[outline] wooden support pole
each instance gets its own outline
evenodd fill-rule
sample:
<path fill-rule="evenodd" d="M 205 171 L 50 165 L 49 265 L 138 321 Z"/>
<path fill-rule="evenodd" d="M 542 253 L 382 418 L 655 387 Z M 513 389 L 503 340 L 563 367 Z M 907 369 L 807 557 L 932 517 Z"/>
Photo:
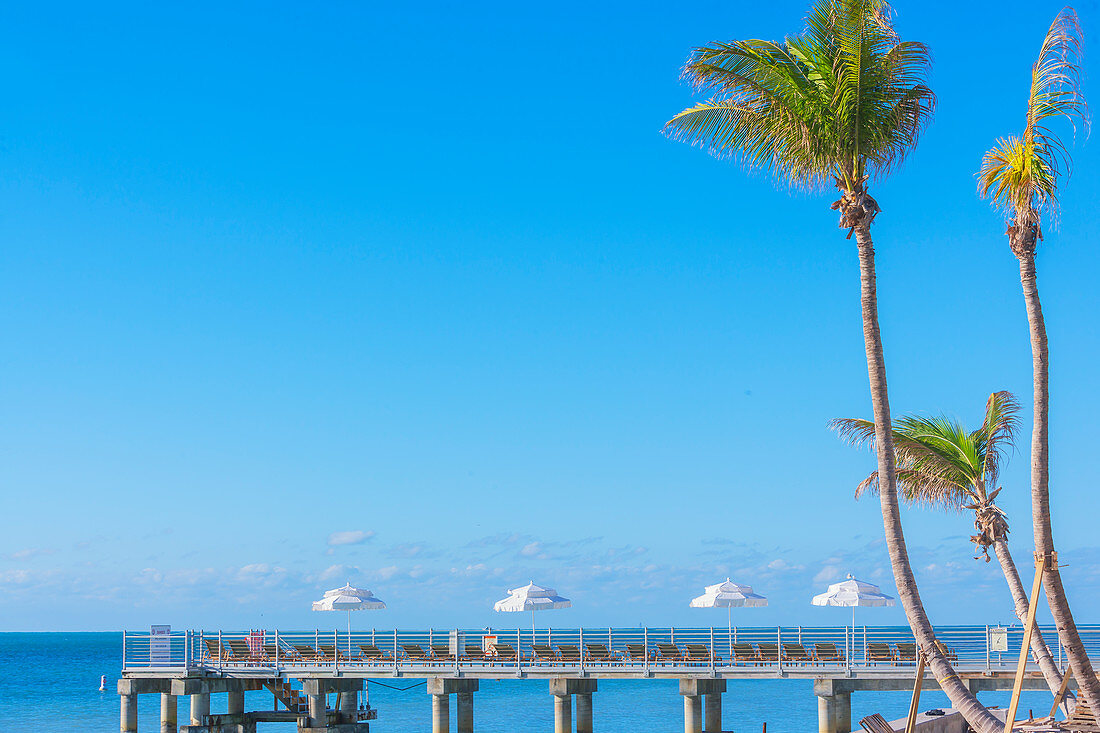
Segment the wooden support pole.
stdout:
<path fill-rule="evenodd" d="M 925 667 L 925 657 L 922 650 L 918 654 L 918 663 L 916 671 L 916 676 L 906 726 L 905 733 L 913 733 L 920 700 L 922 686 Z"/>
<path fill-rule="evenodd" d="M 1028 660 L 1031 640 L 1033 633 L 1043 573 L 1046 567 L 1046 555 L 1036 557 L 1036 574 L 1035 575 L 1018 663 L 1015 675 L 1012 694 L 1005 723 L 1005 733 L 1011 733 L 1013 728 L 1022 688 L 1025 669 Z"/>
<path fill-rule="evenodd" d="M 1063 679 L 1060 687 L 1056 694 L 1048 717 L 1054 719 L 1058 708 L 1062 703 L 1065 697 L 1072 674 L 1072 666 L 1068 667 L 1063 675 Z"/>

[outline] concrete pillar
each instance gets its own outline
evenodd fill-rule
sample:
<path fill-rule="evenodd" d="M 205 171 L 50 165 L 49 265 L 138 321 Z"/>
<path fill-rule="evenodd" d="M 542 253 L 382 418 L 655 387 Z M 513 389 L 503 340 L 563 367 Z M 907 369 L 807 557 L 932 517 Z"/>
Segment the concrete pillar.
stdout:
<path fill-rule="evenodd" d="M 718 697 L 718 727 L 712 730 L 720 730 L 720 696 L 726 689 L 726 680 L 713 678 L 684 678 L 679 681 L 679 692 L 684 698 L 684 733 L 703 733 L 703 709 L 702 702 L 704 695 L 707 699 L 708 722 L 706 730 L 711 731 L 711 718 L 714 700 Z"/>
<path fill-rule="evenodd" d="M 684 703 L 684 733 L 702 733 L 702 701 L 700 695 L 683 695 Z"/>
<path fill-rule="evenodd" d="M 571 695 L 567 694 L 554 694 L 554 729 L 555 733 L 572 733 L 572 712 Z"/>
<path fill-rule="evenodd" d="M 244 714 L 244 691 L 230 691 L 228 694 L 228 699 L 227 712 L 230 714 Z"/>
<path fill-rule="evenodd" d="M 137 694 L 124 694 L 120 696 L 120 729 L 121 733 L 135 733 L 137 730 Z"/>
<path fill-rule="evenodd" d="M 836 729 L 837 733 L 851 733 L 851 692 L 838 692 L 835 697 L 835 711 Z"/>
<path fill-rule="evenodd" d="M 433 733 L 446 733 L 449 726 L 448 694 L 456 694 L 457 712 L 457 728 L 460 733 L 473 733 L 473 695 L 478 689 L 479 683 L 478 679 L 450 678 L 432 677 L 427 680 L 426 691 L 433 696 Z"/>
<path fill-rule="evenodd" d="M 353 715 L 357 712 L 358 706 L 358 690 L 345 690 L 340 695 L 340 710 L 345 714 Z"/>
<path fill-rule="evenodd" d="M 160 696 L 160 729 L 161 733 L 178 733 L 178 705 L 176 696 L 168 693 L 162 693 Z"/>
<path fill-rule="evenodd" d="M 832 695 L 818 695 L 818 702 L 819 733 L 837 733 L 836 718 L 836 696 Z"/>
<path fill-rule="evenodd" d="M 204 717 L 209 715 L 210 709 L 210 698 L 209 693 L 196 693 L 190 695 L 190 725 L 202 725 Z"/>
<path fill-rule="evenodd" d="M 449 733 L 449 694 L 432 694 L 432 733 Z"/>
<path fill-rule="evenodd" d="M 459 692 L 454 696 L 456 697 L 457 717 L 457 733 L 473 733 L 473 692 Z"/>
<path fill-rule="evenodd" d="M 327 725 L 326 706 L 326 696 L 324 692 L 317 692 L 308 695 L 308 712 L 311 727 L 323 727 Z"/>
<path fill-rule="evenodd" d="M 576 733 L 593 733 L 592 693 L 577 693 L 575 696 L 576 714 Z"/>
<path fill-rule="evenodd" d="M 722 729 L 722 698 L 721 693 L 704 694 L 705 712 L 705 719 L 704 730 L 707 733 L 721 733 Z"/>

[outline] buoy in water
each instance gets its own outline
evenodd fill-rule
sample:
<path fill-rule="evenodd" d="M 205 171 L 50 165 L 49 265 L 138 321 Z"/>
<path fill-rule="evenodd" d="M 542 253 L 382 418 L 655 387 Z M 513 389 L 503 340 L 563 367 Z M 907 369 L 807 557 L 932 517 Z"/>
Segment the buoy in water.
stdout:
<path fill-rule="evenodd" d="M 101 693 L 106 691 L 107 680 L 106 675 L 101 675 L 99 690 Z"/>

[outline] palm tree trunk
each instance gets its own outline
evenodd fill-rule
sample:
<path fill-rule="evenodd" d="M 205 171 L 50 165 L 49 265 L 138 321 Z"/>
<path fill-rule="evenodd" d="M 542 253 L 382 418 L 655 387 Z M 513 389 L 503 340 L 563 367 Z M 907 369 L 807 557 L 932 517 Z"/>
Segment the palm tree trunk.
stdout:
<path fill-rule="evenodd" d="M 1047 566 L 1043 576 L 1043 585 L 1048 603 L 1062 643 L 1084 698 L 1092 710 L 1100 710 L 1100 684 L 1075 625 L 1056 562 L 1051 562 L 1055 551 L 1050 520 L 1048 486 L 1048 416 L 1049 404 L 1048 381 L 1048 349 L 1045 325 L 1038 292 L 1034 256 L 1034 230 L 1016 235 L 1032 238 L 1032 245 L 1013 243 L 1020 263 L 1020 278 L 1026 305 L 1033 360 L 1033 390 L 1034 408 L 1031 453 L 1031 488 L 1034 542 L 1037 556 L 1048 558 Z"/>
<path fill-rule="evenodd" d="M 895 461 L 884 359 L 878 317 L 874 252 L 869 223 L 854 228 L 860 260 L 862 317 L 874 421 L 880 499 L 886 544 L 889 552 L 897 590 L 915 639 L 939 685 L 970 725 L 980 733 L 1001 733 L 1005 726 L 978 701 L 976 697 L 957 675 L 935 643 L 934 630 L 922 604 L 907 553 L 896 490 Z"/>
<path fill-rule="evenodd" d="M 993 542 L 994 551 L 999 561 L 1013 599 L 1016 614 L 1020 621 L 1026 623 L 1029 607 L 1029 601 L 1017 568 L 1012 559 L 1007 543 L 1003 538 Z M 1051 692 L 1057 693 L 1062 684 L 1062 674 L 1055 662 L 1052 654 L 1040 630 L 1036 626 L 1031 639 L 1031 649 Z"/>

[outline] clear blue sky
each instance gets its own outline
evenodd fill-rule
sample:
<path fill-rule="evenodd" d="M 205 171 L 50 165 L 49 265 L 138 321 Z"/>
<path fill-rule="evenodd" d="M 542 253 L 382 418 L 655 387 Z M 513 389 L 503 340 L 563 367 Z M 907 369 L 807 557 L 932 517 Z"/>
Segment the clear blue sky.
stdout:
<path fill-rule="evenodd" d="M 8 7 L 0 31 L 0 227 L 0 414 L 5 518 L 0 536 L 0 629 L 309 626 L 337 623 L 308 611 L 308 602 L 344 580 L 372 588 L 391 608 L 358 621 L 381 627 L 514 625 L 488 608 L 508 588 L 535 579 L 574 599 L 555 625 L 709 624 L 723 621 L 686 603 L 727 574 L 769 596 L 772 606 L 738 613 L 743 623 L 843 624 L 846 612 L 810 608 L 808 597 L 848 571 L 892 589 L 877 504 L 850 496 L 873 462 L 827 432 L 829 418 L 869 415 L 854 246 L 836 226 L 829 195 L 796 194 L 660 135 L 662 122 L 693 100 L 677 73 L 691 47 L 716 38 L 777 37 L 800 30 L 807 3 L 463 4 L 21 4 Z M 899 31 L 934 48 L 937 119 L 901 173 L 875 187 L 882 322 L 894 411 L 944 411 L 975 422 L 990 390 L 1011 389 L 1030 402 L 1030 355 L 1017 271 L 998 216 L 976 197 L 974 173 L 985 148 L 1021 126 L 1030 63 L 1059 3 L 897 3 Z M 1079 621 L 1097 621 L 1094 438 L 1097 428 L 1097 147 L 1079 139 L 1060 231 L 1049 231 L 1039 264 L 1052 348 L 1052 488 L 1055 529 Z M 905 524 L 925 600 L 937 623 L 1010 620 L 1010 601 L 996 567 L 972 560 L 966 518 L 908 511 Z M 1019 560 L 1031 554 L 1025 435 L 1002 492 Z M 1095 1 L 1078 7 L 1087 35 L 1099 28 Z M 869 621 L 901 623 L 900 608 L 865 613 Z"/>

